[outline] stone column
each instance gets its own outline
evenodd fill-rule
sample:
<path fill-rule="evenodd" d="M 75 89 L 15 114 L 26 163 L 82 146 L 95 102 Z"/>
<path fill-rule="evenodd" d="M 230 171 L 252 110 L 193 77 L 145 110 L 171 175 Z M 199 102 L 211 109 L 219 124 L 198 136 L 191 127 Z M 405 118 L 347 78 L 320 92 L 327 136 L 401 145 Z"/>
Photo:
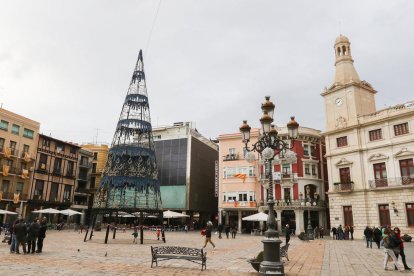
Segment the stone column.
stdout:
<path fill-rule="evenodd" d="M 82 211 L 80 223 L 83 225 L 85 225 L 85 211 L 83 208 Z"/>
<path fill-rule="evenodd" d="M 277 215 L 276 221 L 277 229 L 279 233 L 279 235 L 281 234 L 282 226 L 281 217 L 282 211 L 280 210 L 275 210 L 275 211 Z"/>
<path fill-rule="evenodd" d="M 302 232 L 305 232 L 304 225 L 303 210 L 295 210 L 295 214 L 296 228 L 295 234 L 298 235 Z"/>
<path fill-rule="evenodd" d="M 238 233 L 241 233 L 242 223 L 242 211 L 240 210 L 238 210 Z"/>
<path fill-rule="evenodd" d="M 319 211 L 318 213 L 319 217 L 319 226 L 323 226 L 324 229 L 326 229 L 326 222 L 324 218 L 325 218 L 324 213 L 323 211 Z"/>

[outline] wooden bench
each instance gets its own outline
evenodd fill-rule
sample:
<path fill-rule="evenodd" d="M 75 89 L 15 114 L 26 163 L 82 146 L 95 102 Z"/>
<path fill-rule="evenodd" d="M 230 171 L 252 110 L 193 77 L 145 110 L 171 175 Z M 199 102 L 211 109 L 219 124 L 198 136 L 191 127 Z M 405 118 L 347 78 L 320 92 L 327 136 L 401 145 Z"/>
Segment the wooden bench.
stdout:
<path fill-rule="evenodd" d="M 152 268 L 154 263 L 158 266 L 158 260 L 163 261 L 161 260 L 180 259 L 187 260 L 201 265 L 201 270 L 206 269 L 206 255 L 207 253 L 202 250 L 204 249 L 190 248 L 186 247 L 170 246 L 161 246 L 155 247 L 151 246 L 152 261 L 151 266 Z"/>
<path fill-rule="evenodd" d="M 280 248 L 280 258 L 281 260 L 283 256 L 284 257 L 289 261 L 288 254 L 289 243 L 286 244 Z"/>

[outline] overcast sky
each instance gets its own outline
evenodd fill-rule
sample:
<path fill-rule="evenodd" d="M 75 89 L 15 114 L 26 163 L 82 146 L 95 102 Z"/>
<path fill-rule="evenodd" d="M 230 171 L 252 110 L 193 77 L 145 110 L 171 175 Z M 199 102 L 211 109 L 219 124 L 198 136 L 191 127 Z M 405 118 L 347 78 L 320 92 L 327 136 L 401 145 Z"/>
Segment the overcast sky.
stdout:
<path fill-rule="evenodd" d="M 344 1 L 316 1 L 204 0 L 174 0 L 108 1 L 66 0 L 36 1 L 0 0 L 0 101 L 4 108 L 41 123 L 41 132 L 59 139 L 80 143 L 95 141 L 110 143 L 117 123 L 139 50 L 143 49 L 144 61 L 153 127 L 181 121 L 194 121 L 200 133 L 209 138 L 215 138 L 220 134 L 237 132 L 242 120 L 247 119 L 252 127 L 259 126 L 260 104 L 266 95 L 270 95 L 276 106 L 276 123 L 286 125 L 290 115 L 294 115 L 302 126 L 324 130 L 324 109 L 321 91 L 332 84 L 335 70 L 333 45 L 336 37 L 341 33 L 350 39 L 354 64 L 361 79 L 368 81 L 379 92 L 376 96 L 377 109 L 414 99 L 411 81 L 413 77 L 414 59 L 414 1 Z"/>

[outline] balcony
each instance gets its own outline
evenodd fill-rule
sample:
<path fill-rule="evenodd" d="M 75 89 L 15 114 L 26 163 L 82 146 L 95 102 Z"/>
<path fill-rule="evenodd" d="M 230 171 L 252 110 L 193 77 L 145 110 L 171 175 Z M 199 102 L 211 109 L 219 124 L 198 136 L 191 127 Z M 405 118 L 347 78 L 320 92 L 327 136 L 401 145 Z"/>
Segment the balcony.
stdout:
<path fill-rule="evenodd" d="M 54 168 L 52 175 L 57 176 L 62 176 L 62 174 L 61 170 L 55 169 Z"/>
<path fill-rule="evenodd" d="M 369 184 L 370 188 L 374 189 L 379 188 L 385 188 L 402 187 L 408 185 L 414 185 L 414 175 L 410 175 L 410 176 L 399 177 L 393 178 L 377 179 L 373 180 L 369 180 Z"/>
<path fill-rule="evenodd" d="M 351 182 L 338 182 L 334 183 L 333 189 L 337 192 L 349 192 L 353 190 L 354 188 L 354 182 L 350 181 Z"/>
<path fill-rule="evenodd" d="M 7 192 L 3 193 L 3 197 L 2 195 L 3 200 L 12 200 L 13 202 L 14 198 L 14 195 L 15 193 L 10 192 Z M 19 199 L 20 200 L 27 200 L 27 194 L 20 194 Z M 18 193 L 17 191 L 16 194 Z"/>
<path fill-rule="evenodd" d="M 231 202 L 223 202 L 221 203 L 221 207 L 225 207 L 242 208 L 246 208 L 257 207 L 258 205 L 256 201 L 235 201 Z"/>
<path fill-rule="evenodd" d="M 72 172 L 67 172 L 65 176 L 67 178 L 71 179 L 75 179 L 75 175 L 73 174 L 73 170 Z"/>
<path fill-rule="evenodd" d="M 92 166 L 92 162 L 80 162 L 79 165 L 80 167 L 87 168 L 91 168 Z"/>
<path fill-rule="evenodd" d="M 304 199 L 300 199 L 296 200 L 276 200 L 275 203 L 275 209 L 278 210 L 289 210 L 296 209 L 309 210 L 307 209 L 314 210 L 322 210 L 326 208 L 327 208 L 327 202 L 323 200 L 313 200 L 311 201 L 312 205 L 310 206 L 306 206 L 306 200 Z M 263 211 L 268 210 L 268 206 L 266 202 L 262 201 L 260 205 L 259 211 Z"/>
<path fill-rule="evenodd" d="M 228 161 L 239 160 L 239 155 L 237 154 L 226 154 L 228 155 L 223 156 L 223 161 Z"/>

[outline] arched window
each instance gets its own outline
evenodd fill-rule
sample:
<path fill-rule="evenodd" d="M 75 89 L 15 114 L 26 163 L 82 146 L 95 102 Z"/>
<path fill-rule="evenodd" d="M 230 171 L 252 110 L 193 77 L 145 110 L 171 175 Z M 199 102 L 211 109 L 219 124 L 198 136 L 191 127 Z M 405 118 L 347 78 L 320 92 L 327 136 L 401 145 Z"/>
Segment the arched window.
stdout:
<path fill-rule="evenodd" d="M 346 46 L 342 46 L 342 49 L 343 55 L 347 55 L 347 51 Z"/>

